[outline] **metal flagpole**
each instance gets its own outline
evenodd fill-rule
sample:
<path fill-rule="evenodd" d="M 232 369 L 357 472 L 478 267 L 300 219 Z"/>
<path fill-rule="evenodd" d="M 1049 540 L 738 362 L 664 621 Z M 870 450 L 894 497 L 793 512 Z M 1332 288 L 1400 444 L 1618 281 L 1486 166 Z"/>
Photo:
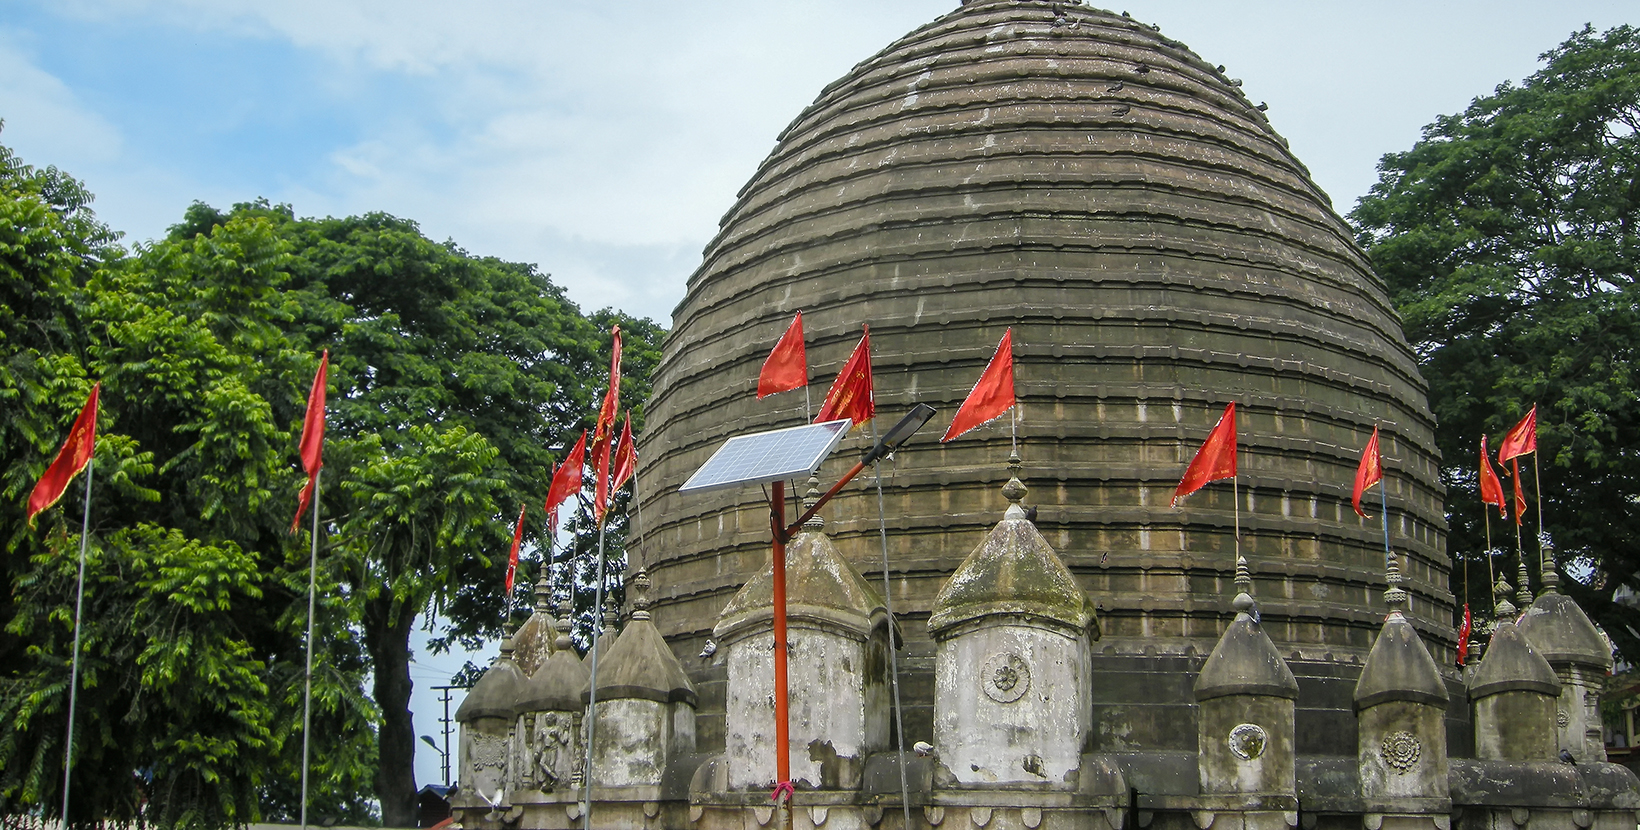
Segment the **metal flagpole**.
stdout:
<path fill-rule="evenodd" d="M 88 458 L 84 473 L 86 477 L 86 485 L 82 524 L 82 535 L 79 557 L 77 593 L 74 620 L 74 633 L 71 669 L 70 695 L 67 722 L 67 738 L 65 750 L 64 785 L 62 817 L 64 827 L 68 827 L 68 817 L 74 736 L 74 728 L 81 635 L 81 621 L 83 606 L 84 582 L 89 532 L 89 522 L 93 461 Z"/>
<path fill-rule="evenodd" d="M 1541 494 L 1539 457 L 1541 452 L 1533 450 L 1534 493 L 1538 506 L 1538 513 L 1537 522 L 1538 526 L 1539 564 L 1540 575 L 1546 566 L 1544 548 L 1543 509 Z"/>
<path fill-rule="evenodd" d="M 602 624 L 603 597 L 605 577 L 604 547 L 605 543 L 605 528 L 603 520 L 599 520 L 597 583 L 595 591 L 594 623 L 592 629 L 589 698 L 585 727 L 586 741 L 584 771 L 585 792 L 583 806 L 583 825 L 586 830 L 591 830 L 592 777 L 593 745 L 595 732 L 596 695 L 599 651 L 598 647 Z"/>
<path fill-rule="evenodd" d="M 890 660 L 891 680 L 897 733 L 898 765 L 904 815 L 904 827 L 911 828 L 911 822 L 905 752 L 905 737 L 897 667 L 897 651 L 895 645 L 895 621 L 889 570 L 890 566 L 886 532 L 886 519 L 885 502 L 881 474 L 881 459 L 873 461 L 875 471 L 877 496 L 879 511 L 879 533 L 881 546 L 885 605 L 889 618 L 888 645 Z M 878 440 L 875 418 L 872 422 L 872 438 L 874 447 Z"/>
<path fill-rule="evenodd" d="M 313 522 L 311 536 L 309 600 L 306 639 L 306 660 L 303 728 L 302 778 L 301 791 L 300 826 L 305 829 L 307 825 L 307 816 L 309 785 L 309 771 L 313 661 L 313 637 L 316 602 L 316 568 L 321 490 L 320 485 L 321 469 L 314 472 Z"/>
<path fill-rule="evenodd" d="M 1382 469 L 1382 455 L 1380 451 L 1379 458 L 1379 464 L 1380 470 L 1379 481 L 1381 497 L 1381 514 L 1386 562 L 1387 569 L 1393 566 L 1393 555 L 1390 544 L 1389 527 L 1387 517 L 1387 490 Z M 1409 613 L 1411 609 L 1410 596 L 1407 603 L 1407 609 Z"/>

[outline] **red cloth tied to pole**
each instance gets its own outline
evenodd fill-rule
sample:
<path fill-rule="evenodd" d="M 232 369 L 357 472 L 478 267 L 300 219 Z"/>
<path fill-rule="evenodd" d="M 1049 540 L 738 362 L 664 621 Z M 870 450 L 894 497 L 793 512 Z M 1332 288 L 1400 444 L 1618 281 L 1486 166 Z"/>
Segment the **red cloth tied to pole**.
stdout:
<path fill-rule="evenodd" d="M 582 490 L 587 436 L 584 430 L 578 441 L 554 473 L 545 504 L 546 513 L 555 517 L 562 503 Z"/>
<path fill-rule="evenodd" d="M 1366 490 L 1382 479 L 1382 465 L 1379 442 L 1379 430 L 1376 426 L 1363 452 L 1355 478 L 1352 502 L 1355 512 L 1362 517 L 1367 517 L 1361 507 L 1361 500 Z"/>
<path fill-rule="evenodd" d="M 800 310 L 762 366 L 758 381 L 757 398 L 761 399 L 769 395 L 801 388 L 808 382 L 802 315 Z"/>
<path fill-rule="evenodd" d="M 309 478 L 300 495 L 298 510 L 293 518 L 290 531 L 297 532 L 300 521 L 312 499 L 317 476 L 322 466 L 322 448 L 325 424 L 326 390 L 328 363 L 328 350 L 324 350 L 308 398 L 303 430 L 299 445 L 299 453 L 304 470 Z"/>
<path fill-rule="evenodd" d="M 59 502 L 70 483 L 89 463 L 94 453 L 100 394 L 100 382 L 94 385 L 59 452 L 32 490 L 27 502 L 27 523 L 32 528 L 37 515 Z"/>
<path fill-rule="evenodd" d="M 1487 437 L 1483 434 L 1480 440 L 1480 492 L 1483 505 L 1495 505 L 1501 519 L 1507 519 L 1507 512 L 1501 480 L 1491 464 L 1487 442 Z"/>
<path fill-rule="evenodd" d="M 522 504 L 520 511 L 509 556 L 508 566 L 505 581 L 505 592 L 509 597 L 513 591 L 515 576 L 517 568 L 527 506 Z"/>
<path fill-rule="evenodd" d="M 993 356 L 954 417 L 941 442 L 948 442 L 1008 411 L 1016 402 L 1014 382 L 1014 366 L 1010 328 L 1006 331 Z"/>
<path fill-rule="evenodd" d="M 1507 462 L 1519 456 L 1534 453 L 1537 448 L 1536 404 L 1506 435 L 1499 445 L 1498 458 L 1500 463 Z"/>
<path fill-rule="evenodd" d="M 856 425 L 874 417 L 873 383 L 870 359 L 869 328 L 864 326 L 865 331 L 861 340 L 834 381 L 816 418 L 815 423 L 848 418 Z"/>
<path fill-rule="evenodd" d="M 1236 452 L 1235 403 L 1231 401 L 1226 407 L 1218 423 L 1193 458 L 1178 486 L 1170 506 L 1176 506 L 1179 499 L 1200 489 L 1209 482 L 1236 477 Z"/>

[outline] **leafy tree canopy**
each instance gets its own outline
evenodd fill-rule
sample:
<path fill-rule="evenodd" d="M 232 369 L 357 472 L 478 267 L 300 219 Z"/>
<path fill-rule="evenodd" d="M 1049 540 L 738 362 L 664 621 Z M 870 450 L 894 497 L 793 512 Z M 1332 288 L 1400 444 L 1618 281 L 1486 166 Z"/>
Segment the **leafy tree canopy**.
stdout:
<path fill-rule="evenodd" d="M 1407 337 L 1420 356 L 1438 426 L 1453 552 L 1484 574 L 1485 535 L 1476 482 L 1479 435 L 1498 437 L 1537 402 L 1544 524 L 1565 575 L 1562 584 L 1601 624 L 1630 659 L 1640 658 L 1640 611 L 1611 601 L 1618 585 L 1640 590 L 1640 379 L 1635 370 L 1640 338 L 1640 31 L 1623 25 L 1600 34 L 1587 27 L 1542 56 L 1545 66 L 1518 86 L 1505 83 L 1458 114 L 1439 118 L 1412 149 L 1382 158 L 1379 181 L 1350 216 L 1404 319 Z M 1493 536 L 1513 574 L 1513 527 L 1494 521 Z M 1470 576 L 1469 600 L 1479 609 L 1491 605 L 1481 577 Z M 1536 562 L 1536 516 L 1527 514 L 1527 561 Z M 1526 491 L 1532 493 L 1531 457 L 1521 459 Z M 1454 590 L 1463 589 L 1462 571 L 1454 572 Z"/>

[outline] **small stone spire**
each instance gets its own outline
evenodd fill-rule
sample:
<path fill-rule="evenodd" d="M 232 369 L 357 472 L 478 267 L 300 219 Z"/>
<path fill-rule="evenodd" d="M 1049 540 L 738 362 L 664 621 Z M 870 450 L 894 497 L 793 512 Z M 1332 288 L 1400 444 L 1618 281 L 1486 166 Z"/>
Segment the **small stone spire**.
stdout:
<path fill-rule="evenodd" d="M 1022 469 L 1022 460 L 1016 448 L 1010 453 L 1009 464 L 1010 478 L 1003 487 L 1002 492 L 1005 498 L 1009 501 L 1010 505 L 1005 514 L 1005 518 L 1025 518 L 1025 510 L 1021 503 L 1030 490 L 1022 483 L 1020 476 Z"/>
<path fill-rule="evenodd" d="M 1493 589 L 1495 600 L 1494 614 L 1495 618 L 1494 627 L 1499 622 L 1516 615 L 1517 611 L 1516 607 L 1510 603 L 1508 597 L 1512 589 L 1504 575 L 1500 573 L 1496 584 Z"/>
<path fill-rule="evenodd" d="M 606 592 L 605 601 L 602 617 L 603 632 L 608 633 L 615 633 L 619 619 L 618 614 L 618 610 L 615 604 L 613 594 Z"/>
<path fill-rule="evenodd" d="M 534 608 L 537 613 L 550 616 L 552 614 L 551 585 L 549 576 L 550 568 L 550 562 L 544 559 L 540 564 L 538 577 L 534 586 Z"/>
<path fill-rule="evenodd" d="M 649 610 L 651 603 L 649 596 L 651 581 L 646 569 L 641 568 L 634 574 L 631 584 L 633 612 L 630 619 L 634 622 L 650 620 Z"/>
<path fill-rule="evenodd" d="M 1533 597 L 1529 587 L 1529 572 L 1523 552 L 1519 558 L 1517 579 L 1519 583 L 1515 595 L 1519 608 L 1525 609 L 1531 605 Z"/>
<path fill-rule="evenodd" d="M 1404 613 L 1407 609 L 1410 597 L 1408 593 L 1401 587 L 1404 581 L 1398 566 L 1398 557 L 1390 553 L 1386 558 L 1386 573 L 1387 589 L 1384 594 L 1384 600 L 1391 614 Z"/>
<path fill-rule="evenodd" d="M 1542 561 L 1541 568 L 1541 593 L 1545 595 L 1558 593 L 1558 574 L 1553 545 L 1548 534 L 1544 532 L 1539 534 L 1539 541 Z"/>
<path fill-rule="evenodd" d="M 503 625 L 503 634 L 500 644 L 500 658 L 510 660 L 514 651 L 514 645 L 513 636 L 516 630 L 510 620 Z"/>
<path fill-rule="evenodd" d="M 570 632 L 572 628 L 572 622 L 569 617 L 568 609 L 563 599 L 553 598 L 553 626 L 555 631 L 554 648 L 559 651 L 571 649 L 572 645 Z"/>
<path fill-rule="evenodd" d="M 1245 557 L 1238 555 L 1236 566 L 1236 575 L 1233 582 L 1237 591 L 1232 601 L 1232 606 L 1241 614 L 1245 614 L 1257 621 L 1256 602 L 1253 592 L 1254 591 L 1249 568 Z"/>
<path fill-rule="evenodd" d="M 808 487 L 802 502 L 803 511 L 806 512 L 814 507 L 818 502 L 820 497 L 819 482 L 818 476 L 812 473 L 808 480 Z M 817 513 L 803 524 L 804 529 L 811 532 L 819 532 L 823 530 L 826 521 Z"/>

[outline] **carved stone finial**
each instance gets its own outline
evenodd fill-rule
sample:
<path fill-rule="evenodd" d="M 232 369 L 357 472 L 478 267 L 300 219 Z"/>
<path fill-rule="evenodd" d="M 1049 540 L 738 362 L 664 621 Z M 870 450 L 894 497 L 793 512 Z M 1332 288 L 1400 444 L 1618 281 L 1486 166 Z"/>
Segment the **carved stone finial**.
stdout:
<path fill-rule="evenodd" d="M 1541 568 L 1541 593 L 1546 595 L 1558 593 L 1558 571 L 1552 542 L 1545 531 L 1539 534 L 1539 541 L 1542 561 Z"/>
<path fill-rule="evenodd" d="M 610 633 L 616 631 L 619 618 L 618 609 L 616 606 L 614 597 L 612 593 L 606 591 L 602 620 L 603 631 Z"/>
<path fill-rule="evenodd" d="M 565 604 L 561 601 L 554 601 L 554 616 L 553 627 L 555 631 L 554 648 L 560 651 L 572 648 L 572 642 L 570 633 L 572 626 Z"/>
<path fill-rule="evenodd" d="M 1232 601 L 1232 605 L 1238 612 L 1252 614 L 1257 605 L 1253 593 L 1253 586 L 1248 565 L 1245 557 L 1238 555 L 1234 582 L 1237 592 Z"/>
<path fill-rule="evenodd" d="M 1002 492 L 1006 499 L 1013 505 L 1019 505 L 1028 493 L 1028 489 L 1022 482 L 1020 476 L 1022 469 L 1022 460 L 1016 449 L 1010 454 L 1009 463 L 1010 478 L 1003 488 Z"/>
<path fill-rule="evenodd" d="M 1390 554 L 1386 556 L 1386 573 L 1387 589 L 1384 594 L 1386 604 L 1392 613 L 1402 612 L 1406 611 L 1409 600 L 1409 595 L 1401 586 L 1404 581 L 1399 569 L 1396 555 Z"/>
<path fill-rule="evenodd" d="M 808 480 L 808 487 L 803 500 L 803 509 L 805 513 L 817 504 L 821 495 L 819 487 L 819 478 L 812 473 Z M 803 528 L 814 533 L 823 530 L 825 521 L 821 515 L 817 514 L 804 523 Z"/>
<path fill-rule="evenodd" d="M 1495 618 L 1500 621 L 1509 617 L 1513 617 L 1517 612 L 1517 608 L 1508 600 L 1512 589 L 1504 575 L 1500 573 L 1496 584 L 1493 589 L 1494 596 L 1496 601 L 1494 611 Z"/>
<path fill-rule="evenodd" d="M 1515 595 L 1519 608 L 1525 608 L 1531 605 L 1533 597 L 1529 587 L 1529 571 L 1523 553 L 1518 560 L 1518 587 Z"/>
<path fill-rule="evenodd" d="M 633 611 L 631 619 L 637 621 L 650 619 L 649 609 L 651 604 L 649 593 L 652 586 L 651 581 L 646 569 L 641 568 L 634 574 L 631 585 Z"/>
<path fill-rule="evenodd" d="M 540 563 L 538 577 L 534 586 L 535 611 L 544 615 L 552 613 L 551 586 L 549 575 L 550 569 L 550 562 L 544 560 Z"/>
<path fill-rule="evenodd" d="M 510 659 L 514 651 L 514 646 L 513 635 L 517 628 L 509 621 L 503 625 L 502 636 L 499 649 L 501 657 Z"/>

